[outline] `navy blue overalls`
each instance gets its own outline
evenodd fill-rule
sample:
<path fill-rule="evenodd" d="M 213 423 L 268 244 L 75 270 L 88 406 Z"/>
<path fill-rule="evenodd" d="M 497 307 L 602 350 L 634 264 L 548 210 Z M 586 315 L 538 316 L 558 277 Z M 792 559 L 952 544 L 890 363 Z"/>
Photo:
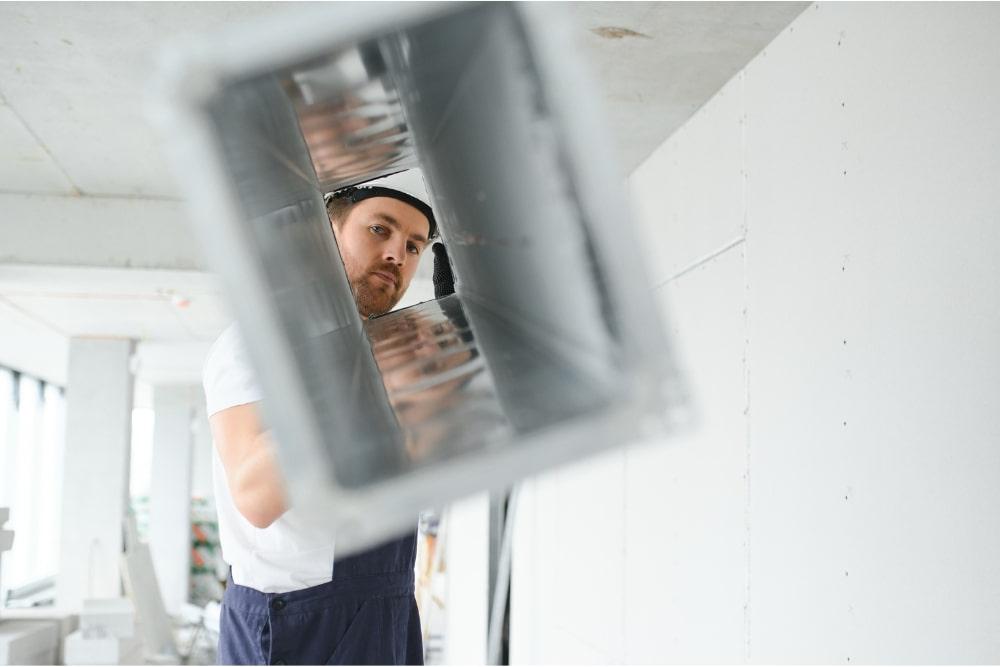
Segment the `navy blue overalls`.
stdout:
<path fill-rule="evenodd" d="M 288 593 L 265 593 L 232 583 L 231 575 L 224 595 L 221 615 L 218 664 L 324 665 L 348 664 L 423 665 L 423 656 L 421 628 L 414 593 L 414 569 L 417 536 L 413 534 L 350 557 L 335 560 L 332 582 Z"/>

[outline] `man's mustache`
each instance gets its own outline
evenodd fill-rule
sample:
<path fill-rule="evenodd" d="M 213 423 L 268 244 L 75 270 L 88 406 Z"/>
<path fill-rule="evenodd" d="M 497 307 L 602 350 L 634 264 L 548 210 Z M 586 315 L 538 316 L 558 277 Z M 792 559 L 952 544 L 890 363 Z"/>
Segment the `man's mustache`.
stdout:
<path fill-rule="evenodd" d="M 398 267 L 392 264 L 385 264 L 383 265 L 378 265 L 371 268 L 368 272 L 369 274 L 379 272 L 392 276 L 397 289 L 401 282 L 401 273 Z"/>

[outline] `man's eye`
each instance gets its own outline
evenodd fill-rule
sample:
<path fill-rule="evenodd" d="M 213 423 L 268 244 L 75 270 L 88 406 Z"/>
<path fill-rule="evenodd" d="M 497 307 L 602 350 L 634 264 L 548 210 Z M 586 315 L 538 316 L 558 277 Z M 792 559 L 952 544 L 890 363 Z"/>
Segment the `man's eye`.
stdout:
<path fill-rule="evenodd" d="M 414 244 L 410 244 L 408 247 L 408 251 L 412 254 L 417 254 L 419 253 L 419 249 Z"/>
<path fill-rule="evenodd" d="M 370 231 L 371 231 L 376 234 L 383 234 L 386 230 L 383 226 L 379 225 L 373 225 L 369 227 Z"/>

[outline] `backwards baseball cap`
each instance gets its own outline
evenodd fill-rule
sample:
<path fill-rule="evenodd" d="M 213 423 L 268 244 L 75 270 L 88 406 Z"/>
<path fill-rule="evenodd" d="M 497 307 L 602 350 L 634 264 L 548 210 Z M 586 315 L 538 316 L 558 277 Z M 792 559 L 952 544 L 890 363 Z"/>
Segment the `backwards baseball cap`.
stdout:
<path fill-rule="evenodd" d="M 428 240 L 433 239 L 437 232 L 437 225 L 431 207 L 421 200 L 403 191 L 388 187 L 380 186 L 350 186 L 325 195 L 324 201 L 328 202 L 332 199 L 345 199 L 354 204 L 373 197 L 385 197 L 392 198 L 407 204 L 421 212 L 427 219 L 429 223 L 429 229 Z"/>

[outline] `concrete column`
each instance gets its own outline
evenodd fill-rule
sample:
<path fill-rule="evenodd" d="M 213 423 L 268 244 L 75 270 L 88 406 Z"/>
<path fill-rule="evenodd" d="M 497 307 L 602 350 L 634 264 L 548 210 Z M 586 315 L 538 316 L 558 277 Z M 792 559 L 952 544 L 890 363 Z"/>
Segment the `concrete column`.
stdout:
<path fill-rule="evenodd" d="M 57 589 L 58 606 L 71 610 L 80 608 L 85 597 L 116 597 L 122 594 L 120 560 L 123 548 L 123 519 L 127 508 L 133 379 L 129 366 L 134 342 L 122 339 L 80 339 L 70 339 L 66 397 L 66 437 L 64 459 L 60 561 Z"/>
<path fill-rule="evenodd" d="M 197 393 L 194 407 L 193 430 L 192 492 L 192 498 L 204 498 L 214 502 L 214 493 L 212 464 L 214 447 L 204 401 L 204 397 L 201 393 Z"/>
<path fill-rule="evenodd" d="M 191 539 L 190 514 L 192 479 L 192 454 L 193 440 L 192 425 L 198 388 L 186 386 L 155 386 L 153 392 L 154 416 L 154 432 L 152 461 L 153 471 L 150 495 L 150 518 L 149 539 L 151 553 L 163 600 L 169 614 L 178 614 L 189 596 Z"/>

